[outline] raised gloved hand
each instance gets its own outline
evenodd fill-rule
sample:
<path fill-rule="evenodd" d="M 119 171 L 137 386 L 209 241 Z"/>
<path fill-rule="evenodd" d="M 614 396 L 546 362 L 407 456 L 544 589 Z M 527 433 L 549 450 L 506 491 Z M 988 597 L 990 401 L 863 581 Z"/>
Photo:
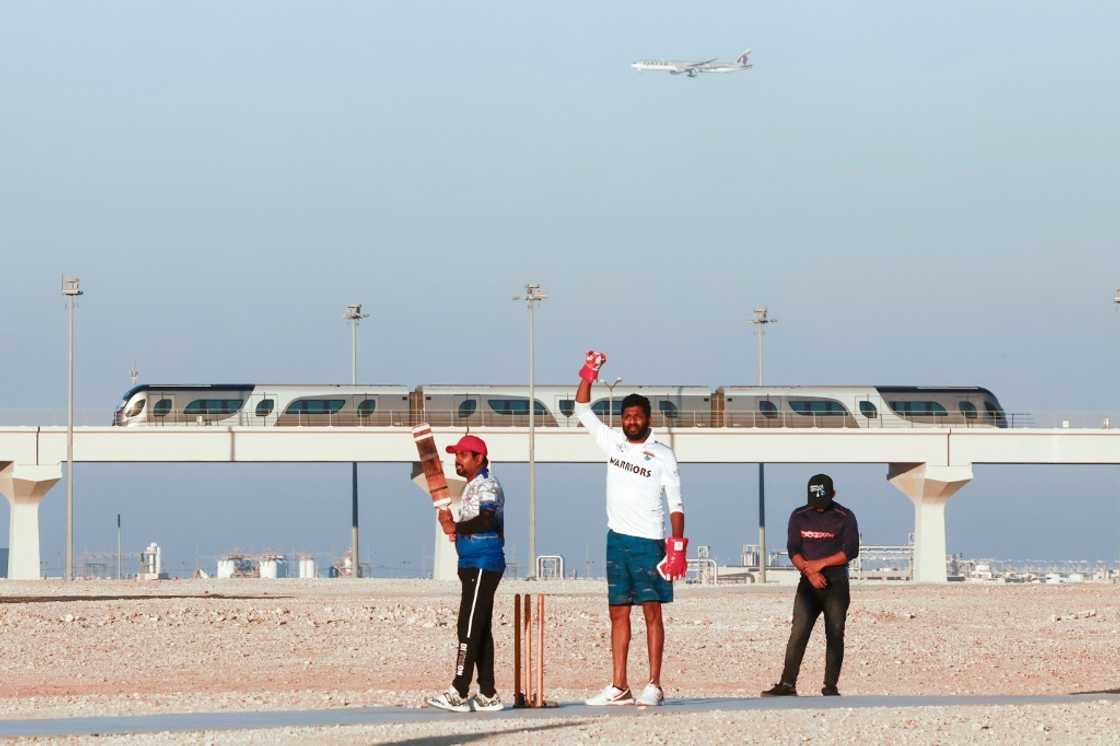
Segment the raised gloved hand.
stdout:
<path fill-rule="evenodd" d="M 579 373 L 581 379 L 593 384 L 598 378 L 599 370 L 606 361 L 607 357 L 605 353 L 590 350 L 586 353 L 585 362 Z"/>
<path fill-rule="evenodd" d="M 436 513 L 438 521 L 443 531 L 448 537 L 450 541 L 455 541 L 456 535 L 456 526 L 452 512 L 448 507 L 437 507 Z"/>
<path fill-rule="evenodd" d="M 684 578 L 687 574 L 687 556 L 686 552 L 689 539 L 681 537 L 671 537 L 666 540 L 666 556 L 657 564 L 657 571 L 663 578 L 670 581 Z"/>

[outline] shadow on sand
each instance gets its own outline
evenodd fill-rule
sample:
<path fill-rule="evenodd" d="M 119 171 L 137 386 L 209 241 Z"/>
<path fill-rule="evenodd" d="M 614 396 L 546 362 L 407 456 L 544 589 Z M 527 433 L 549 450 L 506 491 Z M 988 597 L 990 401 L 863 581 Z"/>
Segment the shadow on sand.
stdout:
<path fill-rule="evenodd" d="M 502 730 L 493 730 L 485 732 L 443 736 L 429 736 L 386 742 L 395 746 L 449 746 L 477 741 L 501 735 L 533 733 L 575 727 L 586 724 L 588 720 L 575 721 L 530 727 L 509 728 Z"/>
<path fill-rule="evenodd" d="M 95 595 L 73 596 L 69 595 L 39 596 L 0 596 L 0 604 L 43 603 L 66 602 L 103 601 L 115 601 L 128 600 L 132 601 L 180 599 L 217 600 L 240 600 L 289 599 L 293 596 L 267 594 L 259 595 L 190 594 L 171 594 L 143 595 L 135 594 L 133 595 Z"/>

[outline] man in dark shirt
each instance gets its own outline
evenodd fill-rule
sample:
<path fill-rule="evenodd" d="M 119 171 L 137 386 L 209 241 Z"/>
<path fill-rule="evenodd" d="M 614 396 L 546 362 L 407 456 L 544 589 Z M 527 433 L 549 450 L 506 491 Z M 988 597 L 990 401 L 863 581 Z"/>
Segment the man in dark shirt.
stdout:
<path fill-rule="evenodd" d="M 852 512 L 834 501 L 835 491 L 832 480 L 827 474 L 817 474 L 808 481 L 808 505 L 794 510 L 789 519 L 787 549 L 791 561 L 802 574 L 795 597 L 792 628 L 786 651 L 784 667 L 780 681 L 761 696 L 796 696 L 796 681 L 807 644 L 818 616 L 823 612 L 825 619 L 826 645 L 826 665 L 822 695 L 839 696 L 837 686 L 844 655 L 844 630 L 849 601 L 848 562 L 856 557 L 859 551 L 859 533 L 856 518 Z"/>

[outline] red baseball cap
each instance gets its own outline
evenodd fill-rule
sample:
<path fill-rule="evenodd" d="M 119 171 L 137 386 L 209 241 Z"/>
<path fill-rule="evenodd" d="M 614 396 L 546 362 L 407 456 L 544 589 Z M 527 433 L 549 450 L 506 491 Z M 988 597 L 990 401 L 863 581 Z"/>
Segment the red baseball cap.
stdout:
<path fill-rule="evenodd" d="M 483 456 L 487 456 L 488 450 L 485 442 L 480 438 L 476 436 L 467 434 L 463 436 L 456 444 L 447 446 L 445 450 L 449 453 L 454 453 L 461 451 L 475 452 Z"/>

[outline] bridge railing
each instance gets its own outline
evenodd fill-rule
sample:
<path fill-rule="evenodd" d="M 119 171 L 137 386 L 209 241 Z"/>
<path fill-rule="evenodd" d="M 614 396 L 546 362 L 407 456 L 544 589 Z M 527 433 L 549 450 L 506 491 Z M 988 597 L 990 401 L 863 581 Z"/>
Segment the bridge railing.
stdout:
<path fill-rule="evenodd" d="M 997 417 L 917 416 L 906 419 L 891 417 L 866 418 L 849 415 L 807 415 L 783 413 L 773 416 L 747 412 L 715 414 L 705 411 L 681 411 L 670 414 L 655 412 L 651 417 L 653 428 L 683 430 L 695 428 L 760 429 L 925 429 L 933 428 L 976 429 L 1010 428 L 1103 429 L 1120 428 L 1120 412 L 1083 411 L 1007 412 Z M 127 426 L 148 428 L 194 426 L 283 428 L 292 427 L 409 427 L 424 421 L 436 427 L 528 427 L 528 414 L 509 414 L 477 410 L 469 415 L 453 410 L 428 410 L 421 414 L 402 409 L 377 411 L 367 414 L 350 411 L 314 413 L 274 413 L 259 416 L 251 405 L 235 413 L 169 410 Z M 54 408 L 0 409 L 0 426 L 66 426 L 66 410 Z M 80 426 L 108 426 L 113 424 L 113 414 L 110 410 L 82 408 L 75 412 L 75 425 Z M 544 429 L 581 427 L 574 415 L 548 413 L 536 417 L 536 426 Z M 603 421 L 617 428 L 621 426 L 621 417 L 602 417 Z"/>

